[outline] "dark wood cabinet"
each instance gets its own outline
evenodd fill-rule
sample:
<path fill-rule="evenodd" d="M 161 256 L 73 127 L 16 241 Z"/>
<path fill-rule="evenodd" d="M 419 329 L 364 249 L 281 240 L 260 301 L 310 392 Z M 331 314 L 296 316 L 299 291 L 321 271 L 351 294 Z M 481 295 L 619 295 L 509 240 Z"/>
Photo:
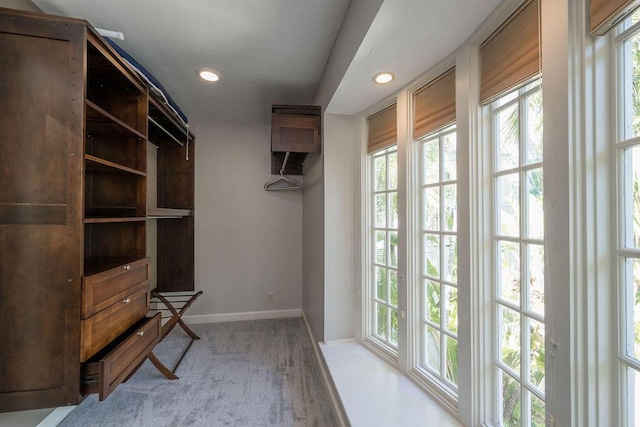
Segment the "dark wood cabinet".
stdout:
<path fill-rule="evenodd" d="M 302 164 L 308 154 L 321 152 L 321 111 L 320 106 L 273 105 L 272 110 L 272 128 L 271 143 L 272 159 L 271 174 L 279 174 L 282 168 L 286 153 L 290 153 L 285 167 L 284 175 L 302 175 Z"/>
<path fill-rule="evenodd" d="M 164 289 L 193 289 L 193 137 L 155 97 L 115 51 L 84 21 L 0 8 L 0 224 L 0 350 L 0 412 L 78 404 L 87 393 L 99 393 L 102 400 L 143 361 L 160 337 L 160 317 L 148 318 L 150 286 L 146 241 L 147 140 L 159 146 L 158 189 L 158 215 L 171 218 L 159 223 L 158 250 L 158 278 Z"/>

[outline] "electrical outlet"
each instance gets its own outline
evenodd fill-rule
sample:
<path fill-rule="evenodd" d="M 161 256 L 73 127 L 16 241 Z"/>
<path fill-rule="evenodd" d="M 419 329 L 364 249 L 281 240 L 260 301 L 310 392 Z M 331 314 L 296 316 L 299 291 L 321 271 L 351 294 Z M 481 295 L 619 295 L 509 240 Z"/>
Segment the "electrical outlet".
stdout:
<path fill-rule="evenodd" d="M 269 293 L 268 296 L 268 303 L 274 303 L 275 301 L 275 294 L 273 293 Z"/>

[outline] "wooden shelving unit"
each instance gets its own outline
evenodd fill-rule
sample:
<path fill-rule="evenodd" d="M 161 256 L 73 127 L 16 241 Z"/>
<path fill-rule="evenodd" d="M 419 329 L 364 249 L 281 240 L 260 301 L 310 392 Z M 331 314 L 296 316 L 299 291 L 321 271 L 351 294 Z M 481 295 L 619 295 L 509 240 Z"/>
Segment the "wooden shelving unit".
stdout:
<path fill-rule="evenodd" d="M 147 317 L 150 295 L 150 268 L 146 245 L 147 217 L 158 219 L 158 278 L 164 289 L 194 289 L 193 256 L 193 135 L 182 125 L 106 42 L 84 21 L 0 8 L 0 57 L 4 58 L 2 79 L 8 82 L 0 100 L 0 145 L 6 160 L 0 167 L 3 185 L 0 191 L 0 246 L 13 249 L 0 253 L 0 333 L 4 344 L 0 349 L 0 412 L 77 404 L 89 393 L 99 393 L 102 400 L 141 363 L 161 336 L 161 316 Z M 158 206 L 147 209 L 147 140 L 158 146 Z"/>
<path fill-rule="evenodd" d="M 157 206 L 147 208 L 147 218 L 157 219 L 157 292 L 184 291 L 191 291 L 195 290 L 194 259 L 194 168 L 195 155 L 194 148 L 195 138 L 188 128 L 158 100 L 150 95 L 148 108 L 149 114 L 149 142 L 157 147 Z"/>

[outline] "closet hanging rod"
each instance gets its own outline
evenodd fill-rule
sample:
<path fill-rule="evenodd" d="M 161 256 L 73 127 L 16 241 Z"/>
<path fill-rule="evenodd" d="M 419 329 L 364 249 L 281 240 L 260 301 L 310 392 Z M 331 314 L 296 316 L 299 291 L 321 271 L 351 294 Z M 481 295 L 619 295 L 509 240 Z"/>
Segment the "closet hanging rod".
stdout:
<path fill-rule="evenodd" d="M 184 146 L 184 143 L 180 141 L 173 135 L 161 125 L 151 117 L 148 117 L 149 121 L 159 128 L 161 130 L 177 143 L 181 146 Z"/>
<path fill-rule="evenodd" d="M 280 171 L 280 175 L 283 176 L 286 168 L 286 164 L 287 164 L 290 153 L 291 152 L 286 152 L 283 163 L 282 167 Z"/>

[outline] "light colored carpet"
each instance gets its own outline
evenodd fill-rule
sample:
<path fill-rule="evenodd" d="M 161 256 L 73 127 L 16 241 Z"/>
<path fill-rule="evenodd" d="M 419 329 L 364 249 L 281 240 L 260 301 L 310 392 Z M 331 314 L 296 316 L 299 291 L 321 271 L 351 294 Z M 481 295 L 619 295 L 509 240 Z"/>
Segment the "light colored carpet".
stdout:
<path fill-rule="evenodd" d="M 104 402 L 99 402 L 95 394 L 87 398 L 63 420 L 60 426 L 318 426 L 338 426 L 306 328 L 301 318 L 285 319 L 192 325 L 192 329 L 202 338 L 195 341 L 176 372 L 180 379 L 172 381 L 164 378 L 148 360 L 127 383 L 121 384 Z M 156 347 L 155 353 L 167 366 L 172 367 L 178 355 L 188 342 L 188 336 L 177 326 L 168 337 Z"/>

